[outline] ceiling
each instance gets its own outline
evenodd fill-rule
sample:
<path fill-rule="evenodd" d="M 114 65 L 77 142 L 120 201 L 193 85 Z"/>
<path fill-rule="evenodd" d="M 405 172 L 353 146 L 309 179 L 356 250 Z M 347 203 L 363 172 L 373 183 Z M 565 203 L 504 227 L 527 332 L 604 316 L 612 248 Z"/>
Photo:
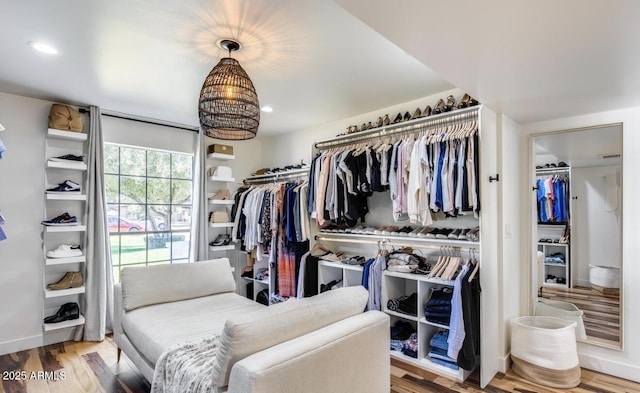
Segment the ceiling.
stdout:
<path fill-rule="evenodd" d="M 450 89 L 455 86 L 467 91 L 492 109 L 524 123 L 640 105 L 640 51 L 636 50 L 640 29 L 640 1 L 626 0 L 539 0 L 522 1 L 500 0 L 440 2 L 419 0 L 209 0 L 92 0 L 86 1 L 0 0 L 0 54 L 0 91 L 62 102 L 99 105 L 102 109 L 197 126 L 197 100 L 205 76 L 225 53 L 214 45 L 219 38 L 238 38 L 244 48 L 234 55 L 252 78 L 262 104 L 272 105 L 274 113 L 262 113 L 259 136 L 295 131 L 380 109 Z M 53 57 L 35 52 L 25 43 L 38 39 L 55 45 L 62 53 Z"/>
<path fill-rule="evenodd" d="M 618 165 L 621 161 L 619 156 L 622 152 L 622 128 L 620 124 L 558 133 L 534 137 L 536 165 L 555 164 L 562 160 L 571 167 L 590 167 Z"/>

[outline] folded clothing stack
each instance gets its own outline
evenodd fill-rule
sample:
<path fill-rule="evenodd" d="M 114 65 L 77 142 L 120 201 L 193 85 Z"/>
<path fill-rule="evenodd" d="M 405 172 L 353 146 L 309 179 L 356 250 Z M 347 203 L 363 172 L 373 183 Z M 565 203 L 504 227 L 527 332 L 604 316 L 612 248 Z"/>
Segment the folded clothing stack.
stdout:
<path fill-rule="evenodd" d="M 398 320 L 390 329 L 390 334 L 391 338 L 390 343 L 390 349 L 396 351 L 401 352 L 406 355 L 417 359 L 417 334 L 414 327 L 409 322 Z"/>
<path fill-rule="evenodd" d="M 561 252 L 557 252 L 545 257 L 544 259 L 544 263 L 547 264 L 565 265 L 566 263 L 565 255 Z"/>
<path fill-rule="evenodd" d="M 404 253 L 391 253 L 387 261 L 387 270 L 397 272 L 411 273 L 415 272 L 418 268 L 419 264 L 419 259 L 413 255 Z"/>
<path fill-rule="evenodd" d="M 255 279 L 261 281 L 263 281 L 268 280 L 269 276 L 269 273 L 268 268 L 259 268 L 256 274 Z"/>
<path fill-rule="evenodd" d="M 451 369 L 457 370 L 458 368 L 457 361 L 447 356 L 448 345 L 447 341 L 449 332 L 444 330 L 437 333 L 431 338 L 430 343 L 430 351 L 428 354 L 429 359 L 433 362 Z"/>
<path fill-rule="evenodd" d="M 451 300 L 453 292 L 452 288 L 446 287 L 432 290 L 431 296 L 425 307 L 425 317 L 427 321 L 443 325 L 449 325 L 451 313 Z"/>
<path fill-rule="evenodd" d="M 390 299 L 387 303 L 387 308 L 392 311 L 396 311 L 415 316 L 417 316 L 417 295 L 418 294 L 414 293 L 409 296 L 402 296 L 399 298 L 394 299 Z"/>

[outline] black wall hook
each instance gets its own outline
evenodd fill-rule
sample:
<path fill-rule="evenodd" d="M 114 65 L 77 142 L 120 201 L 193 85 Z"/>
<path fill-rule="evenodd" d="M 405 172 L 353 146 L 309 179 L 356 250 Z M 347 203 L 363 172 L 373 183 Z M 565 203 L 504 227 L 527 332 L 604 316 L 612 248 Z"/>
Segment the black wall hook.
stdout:
<path fill-rule="evenodd" d="M 499 181 L 499 174 L 496 174 L 494 178 L 494 176 L 490 176 L 489 179 L 490 182 L 497 181 Z"/>

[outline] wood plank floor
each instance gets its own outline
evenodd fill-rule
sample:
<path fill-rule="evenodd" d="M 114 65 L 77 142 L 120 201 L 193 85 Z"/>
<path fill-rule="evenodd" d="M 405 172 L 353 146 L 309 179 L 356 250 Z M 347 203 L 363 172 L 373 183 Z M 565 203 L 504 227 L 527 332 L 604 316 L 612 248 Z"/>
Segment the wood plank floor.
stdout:
<path fill-rule="evenodd" d="M 67 342 L 0 356 L 0 370 L 2 377 L 0 392 L 13 393 L 148 393 L 151 386 L 123 354 L 120 362 L 116 362 L 116 349 L 111 337 L 102 342 Z M 474 373 L 462 384 L 423 370 L 398 360 L 391 359 L 391 393 L 454 392 L 466 392 L 473 393 L 482 392 L 559 393 L 567 390 L 550 389 L 529 382 L 519 377 L 510 371 L 506 374 L 498 374 L 484 390 L 480 389 L 478 373 Z M 581 385 L 568 392 L 593 393 L 615 393 L 640 392 L 640 384 L 583 369 Z M 25 371 L 25 378 L 14 373 Z"/>
<path fill-rule="evenodd" d="M 580 309 L 584 311 L 584 316 L 583 316 L 585 328 L 588 339 L 615 346 L 620 345 L 620 300 L 619 295 L 605 295 L 590 288 L 582 287 L 576 287 L 567 289 L 547 287 L 542 287 L 541 292 L 541 296 L 545 298 L 573 303 Z"/>

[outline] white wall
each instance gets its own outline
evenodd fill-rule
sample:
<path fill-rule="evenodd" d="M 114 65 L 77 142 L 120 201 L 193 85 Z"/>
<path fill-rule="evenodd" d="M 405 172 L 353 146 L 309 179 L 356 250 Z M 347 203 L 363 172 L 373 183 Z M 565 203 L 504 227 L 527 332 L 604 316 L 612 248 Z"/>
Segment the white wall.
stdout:
<path fill-rule="evenodd" d="M 629 202 L 623 206 L 622 286 L 621 291 L 622 299 L 622 350 L 610 349 L 582 343 L 578 344 L 581 366 L 635 381 L 640 381 L 640 337 L 637 333 L 640 323 L 640 308 L 634 306 L 634 300 L 640 298 L 640 286 L 636 284 L 640 278 L 640 265 L 635 262 L 640 251 L 640 243 L 636 240 L 640 235 L 640 227 L 636 226 L 640 219 L 640 207 L 637 203 Z M 640 191 L 640 185 L 635 178 L 640 170 L 640 155 L 636 154 L 640 146 L 640 108 L 632 108 L 522 125 L 522 130 L 526 135 L 622 122 L 623 134 L 622 175 L 623 192 L 622 201 L 634 201 Z M 530 173 L 525 165 L 521 170 L 522 187 L 529 188 Z M 530 288 L 530 269 L 521 271 L 521 285 Z M 529 219 L 523 223 L 522 230 L 531 233 Z M 525 136 L 521 141 L 528 147 L 529 140 Z"/>
<path fill-rule="evenodd" d="M 571 191 L 572 197 L 578 197 L 572 203 L 572 265 L 574 282 L 582 286 L 589 286 L 589 265 L 620 267 L 621 263 L 621 203 L 619 189 L 616 183 L 616 175 L 619 170 L 619 166 L 612 166 L 571 168 Z"/>
<path fill-rule="evenodd" d="M 518 279 L 521 269 L 521 233 L 522 189 L 519 182 L 520 170 L 524 163 L 521 157 L 519 149 L 520 141 L 520 126 L 505 115 L 500 115 L 498 129 L 498 165 L 500 174 L 498 207 L 500 216 L 499 221 L 498 245 L 499 261 L 499 281 L 501 285 L 499 292 L 500 305 L 500 312 L 499 371 L 506 372 L 510 364 L 509 358 L 510 348 L 510 319 L 520 316 L 520 296 L 526 295 L 526 291 L 522 291 Z"/>
<path fill-rule="evenodd" d="M 314 142 L 335 137 L 336 135 L 345 133 L 347 128 L 351 125 L 359 125 L 370 122 L 375 123 L 378 117 L 388 114 L 392 122 L 398 112 L 413 114 L 416 108 L 424 109 L 426 105 L 434 106 L 440 98 L 445 99 L 449 95 L 454 95 L 457 101 L 462 97 L 463 93 L 459 88 L 389 107 L 341 120 L 290 133 L 263 138 L 263 165 L 267 167 L 280 167 L 292 164 L 299 164 L 302 159 L 309 165 L 311 156 L 311 148 Z"/>
<path fill-rule="evenodd" d="M 43 270 L 42 227 L 40 223 L 44 213 L 44 144 L 49 112 L 51 102 L 0 93 L 0 121 L 7 129 L 0 136 L 7 148 L 0 163 L 0 207 L 7 221 L 4 227 L 9 239 L 0 242 L 0 308 L 0 355 L 37 346 L 43 345 Z"/>

